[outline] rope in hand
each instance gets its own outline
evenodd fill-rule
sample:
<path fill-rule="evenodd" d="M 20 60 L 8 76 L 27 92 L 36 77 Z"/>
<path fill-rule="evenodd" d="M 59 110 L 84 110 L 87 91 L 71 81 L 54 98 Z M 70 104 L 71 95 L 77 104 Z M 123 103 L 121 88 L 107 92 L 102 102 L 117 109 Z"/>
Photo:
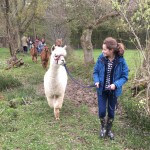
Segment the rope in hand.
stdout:
<path fill-rule="evenodd" d="M 65 63 L 64 66 L 68 75 L 75 83 L 79 85 L 83 88 L 90 88 L 97 87 L 93 84 L 91 85 L 84 85 L 82 84 L 78 81 L 73 78 L 70 73 Z"/>
<path fill-rule="evenodd" d="M 96 89 L 96 86 L 94 84 L 90 85 L 84 85 L 82 84 L 78 81 L 73 78 L 70 73 L 65 63 L 64 66 L 68 75 L 69 77 L 70 75 L 70 77 L 75 83 L 79 85 L 83 88 L 91 88 L 95 87 Z M 111 92 L 111 88 L 109 86 L 106 90 Z M 118 100 L 116 104 L 116 109 L 118 109 Z M 111 110 L 113 110 L 111 106 L 109 106 Z"/>

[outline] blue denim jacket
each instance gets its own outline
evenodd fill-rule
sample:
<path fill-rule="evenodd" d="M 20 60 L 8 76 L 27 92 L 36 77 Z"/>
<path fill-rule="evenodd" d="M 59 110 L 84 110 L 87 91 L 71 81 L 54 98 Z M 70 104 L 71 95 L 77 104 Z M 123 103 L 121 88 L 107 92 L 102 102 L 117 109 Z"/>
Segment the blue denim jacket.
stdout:
<path fill-rule="evenodd" d="M 117 61 L 114 69 L 113 78 L 112 80 L 116 87 L 115 92 L 114 92 L 116 97 L 120 96 L 122 93 L 122 88 L 123 84 L 125 84 L 127 82 L 128 78 L 128 74 L 129 70 L 125 60 L 123 57 L 118 57 L 118 61 Z M 101 83 L 100 84 L 98 89 L 97 90 L 100 95 L 102 94 L 103 89 L 104 85 L 105 71 L 105 58 L 103 54 L 101 54 L 98 58 L 98 59 L 94 67 L 93 77 L 94 81 L 94 85 L 97 82 Z"/>

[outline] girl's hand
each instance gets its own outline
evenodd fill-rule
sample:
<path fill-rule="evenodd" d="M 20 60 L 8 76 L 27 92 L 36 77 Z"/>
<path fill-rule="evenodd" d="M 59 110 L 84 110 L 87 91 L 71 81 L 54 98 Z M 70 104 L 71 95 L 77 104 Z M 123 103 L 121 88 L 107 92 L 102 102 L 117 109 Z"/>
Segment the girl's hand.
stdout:
<path fill-rule="evenodd" d="M 96 82 L 95 84 L 96 88 L 99 88 L 99 82 Z"/>
<path fill-rule="evenodd" d="M 109 88 L 112 90 L 115 90 L 116 88 L 115 84 L 111 84 Z"/>

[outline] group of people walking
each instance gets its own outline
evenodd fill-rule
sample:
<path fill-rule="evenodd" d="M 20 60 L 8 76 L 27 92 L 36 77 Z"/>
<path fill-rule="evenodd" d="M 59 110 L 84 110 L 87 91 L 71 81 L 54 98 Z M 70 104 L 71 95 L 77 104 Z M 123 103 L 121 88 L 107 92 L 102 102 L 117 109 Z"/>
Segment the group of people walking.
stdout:
<path fill-rule="evenodd" d="M 44 47 L 45 45 L 46 47 L 46 42 L 44 38 L 38 39 L 40 38 L 35 38 L 37 39 L 33 40 L 29 37 L 23 36 L 21 40 L 23 49 L 23 52 L 26 53 L 33 47 L 34 47 L 38 50 L 37 51 L 39 55 Z"/>
<path fill-rule="evenodd" d="M 34 40 L 33 40 L 29 37 L 23 36 L 21 40 L 23 49 L 23 52 L 26 53 L 33 47 L 35 47 L 36 48 L 39 55 L 40 55 L 42 50 L 46 44 L 45 38 L 40 38 L 42 39 L 37 38 Z M 62 46 L 62 39 L 56 39 L 55 43 L 52 47 L 53 49 L 53 46 Z"/>

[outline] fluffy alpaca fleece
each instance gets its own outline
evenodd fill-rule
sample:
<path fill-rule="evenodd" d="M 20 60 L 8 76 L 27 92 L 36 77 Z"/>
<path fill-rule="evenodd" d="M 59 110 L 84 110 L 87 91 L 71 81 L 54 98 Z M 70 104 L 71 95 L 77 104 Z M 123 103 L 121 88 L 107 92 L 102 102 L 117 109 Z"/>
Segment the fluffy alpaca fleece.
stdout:
<path fill-rule="evenodd" d="M 59 121 L 59 112 L 61 107 L 62 107 L 65 91 L 67 83 L 67 74 L 64 66 L 63 65 L 65 62 L 66 50 L 66 46 L 62 47 L 60 47 L 56 46 L 52 52 L 50 59 L 50 66 L 48 70 L 45 74 L 44 79 L 44 87 L 45 93 L 49 106 L 54 108 L 54 115 L 57 121 L 58 119 Z"/>

